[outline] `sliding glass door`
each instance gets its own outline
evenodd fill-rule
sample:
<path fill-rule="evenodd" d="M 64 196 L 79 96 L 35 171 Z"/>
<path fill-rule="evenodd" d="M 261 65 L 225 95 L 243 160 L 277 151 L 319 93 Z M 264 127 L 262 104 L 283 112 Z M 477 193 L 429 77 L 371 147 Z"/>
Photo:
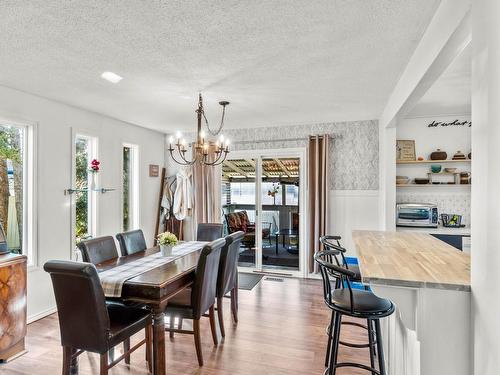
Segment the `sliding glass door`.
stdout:
<path fill-rule="evenodd" d="M 232 152 L 232 157 L 223 164 L 222 208 L 224 212 L 225 231 L 229 233 L 239 230 L 243 231 L 245 235 L 240 249 L 239 266 L 248 270 L 302 276 L 303 272 L 303 242 L 301 217 L 304 206 L 303 177 L 303 149 L 293 149 L 295 150 L 239 151 Z"/>

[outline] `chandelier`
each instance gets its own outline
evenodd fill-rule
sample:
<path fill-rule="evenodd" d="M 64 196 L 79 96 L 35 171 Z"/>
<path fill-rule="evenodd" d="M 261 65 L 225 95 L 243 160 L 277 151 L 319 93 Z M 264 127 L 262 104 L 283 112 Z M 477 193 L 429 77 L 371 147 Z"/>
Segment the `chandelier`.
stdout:
<path fill-rule="evenodd" d="M 197 129 L 196 140 L 193 144 L 193 155 L 190 159 L 186 157 L 188 146 L 187 142 L 178 131 L 175 142 L 172 136 L 169 139 L 169 146 L 168 150 L 172 158 L 177 164 L 184 165 L 192 165 L 198 163 L 210 166 L 214 166 L 222 164 L 226 159 L 229 149 L 229 140 L 224 138 L 221 133 L 224 126 L 225 109 L 229 102 L 227 101 L 220 101 L 219 104 L 223 107 L 222 112 L 222 116 L 220 124 L 217 130 L 212 130 L 205 115 L 201 92 L 199 98 L 198 107 L 195 112 L 197 113 Z M 202 117 L 204 120 L 210 135 L 215 136 L 220 135 L 216 142 L 207 140 L 205 132 L 202 129 Z"/>

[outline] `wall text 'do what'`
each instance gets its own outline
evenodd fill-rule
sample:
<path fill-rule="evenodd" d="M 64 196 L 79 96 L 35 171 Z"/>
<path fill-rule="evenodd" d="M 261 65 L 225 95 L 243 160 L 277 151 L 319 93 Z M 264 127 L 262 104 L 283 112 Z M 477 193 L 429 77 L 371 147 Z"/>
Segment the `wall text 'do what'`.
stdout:
<path fill-rule="evenodd" d="M 464 126 L 471 127 L 471 121 L 460 121 L 457 119 L 451 122 L 446 122 L 432 121 L 434 122 L 428 124 L 427 127 L 431 128 L 433 127 L 437 127 L 442 126 L 440 127 L 459 126 Z"/>

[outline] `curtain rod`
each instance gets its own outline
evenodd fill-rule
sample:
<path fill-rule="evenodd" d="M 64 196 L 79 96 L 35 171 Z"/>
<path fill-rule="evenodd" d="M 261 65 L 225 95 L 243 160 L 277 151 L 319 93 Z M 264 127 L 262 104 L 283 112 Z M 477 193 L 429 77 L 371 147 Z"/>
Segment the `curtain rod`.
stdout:
<path fill-rule="evenodd" d="M 258 140 L 238 141 L 234 141 L 231 143 L 235 144 L 239 144 L 258 143 L 278 142 L 282 142 L 303 141 L 308 141 L 310 136 L 306 136 L 308 137 L 287 138 L 270 139 L 264 140 Z M 325 134 L 333 138 L 339 134 Z M 319 134 L 319 138 L 322 138 L 324 134 L 320 135 Z"/>

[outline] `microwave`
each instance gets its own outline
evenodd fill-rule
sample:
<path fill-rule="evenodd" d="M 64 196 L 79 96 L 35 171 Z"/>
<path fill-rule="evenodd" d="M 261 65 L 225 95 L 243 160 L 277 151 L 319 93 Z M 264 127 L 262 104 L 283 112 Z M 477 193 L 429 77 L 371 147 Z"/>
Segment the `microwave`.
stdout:
<path fill-rule="evenodd" d="M 403 203 L 397 204 L 396 211 L 396 226 L 417 227 L 431 227 L 438 228 L 438 209 L 435 204 L 417 203 Z"/>

